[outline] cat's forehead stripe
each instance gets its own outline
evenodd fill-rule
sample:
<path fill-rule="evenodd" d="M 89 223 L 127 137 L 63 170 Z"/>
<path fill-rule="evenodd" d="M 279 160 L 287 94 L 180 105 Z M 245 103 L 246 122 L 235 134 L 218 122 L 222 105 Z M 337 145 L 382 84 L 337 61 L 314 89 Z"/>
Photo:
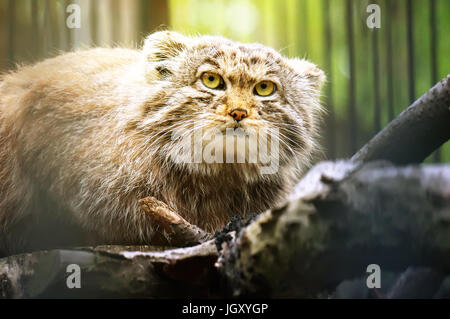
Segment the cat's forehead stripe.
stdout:
<path fill-rule="evenodd" d="M 217 69 L 225 72 L 228 79 L 232 85 L 236 85 L 243 86 L 250 83 L 254 83 L 261 80 L 262 77 L 267 77 L 276 76 L 282 63 L 281 58 L 269 50 L 261 46 L 251 45 L 235 45 L 229 44 L 223 45 L 211 44 L 207 45 L 203 44 L 196 49 L 200 51 L 206 56 L 201 63 L 201 65 L 208 64 Z"/>
<path fill-rule="evenodd" d="M 219 63 L 214 59 L 209 57 L 208 57 L 202 62 L 205 64 L 209 64 L 219 69 L 220 67 Z"/>
<path fill-rule="evenodd" d="M 244 87 L 246 84 L 251 83 L 257 82 L 257 79 L 244 73 L 245 74 L 234 74 L 228 75 L 228 79 L 232 85 L 236 85 L 240 87 Z"/>
<path fill-rule="evenodd" d="M 269 64 L 273 63 L 280 64 L 282 63 L 282 59 L 277 55 L 262 46 L 248 45 L 223 45 L 211 44 L 207 45 L 203 44 L 198 47 L 199 51 L 203 51 L 213 60 L 228 58 L 226 59 L 237 60 L 248 65 L 263 64 Z"/>

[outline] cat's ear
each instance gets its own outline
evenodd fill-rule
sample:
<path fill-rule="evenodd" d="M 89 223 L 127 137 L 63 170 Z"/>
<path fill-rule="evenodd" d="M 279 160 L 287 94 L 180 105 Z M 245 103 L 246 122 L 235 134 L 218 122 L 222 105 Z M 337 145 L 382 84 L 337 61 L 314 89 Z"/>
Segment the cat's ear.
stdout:
<path fill-rule="evenodd" d="M 320 90 L 325 82 L 326 81 L 326 77 L 324 72 L 314 64 L 304 59 L 293 58 L 288 60 L 288 64 L 302 77 L 306 78 L 310 81 L 311 85 Z"/>
<path fill-rule="evenodd" d="M 153 78 L 157 77 L 162 78 L 166 77 L 176 70 L 171 70 L 171 65 L 170 60 L 180 54 L 187 46 L 189 41 L 188 37 L 176 32 L 170 31 L 160 31 L 149 35 L 145 40 L 142 50 L 148 67 L 149 76 Z"/>
<path fill-rule="evenodd" d="M 160 31 L 149 35 L 144 42 L 143 51 L 146 56 L 148 62 L 154 62 L 163 61 L 172 58 L 176 56 L 184 49 L 185 49 L 188 41 L 187 37 L 177 32 L 169 31 Z"/>

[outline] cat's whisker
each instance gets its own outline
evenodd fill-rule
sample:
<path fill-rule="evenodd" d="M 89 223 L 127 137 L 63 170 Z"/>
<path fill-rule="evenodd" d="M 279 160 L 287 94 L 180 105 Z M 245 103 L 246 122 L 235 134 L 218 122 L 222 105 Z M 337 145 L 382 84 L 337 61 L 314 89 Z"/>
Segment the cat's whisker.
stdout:
<path fill-rule="evenodd" d="M 279 142 L 285 147 L 286 147 L 291 154 L 289 155 L 294 156 L 295 156 L 296 153 L 289 144 L 285 141 L 284 140 L 285 136 L 284 135 L 280 136 L 283 137 L 284 138 L 280 138 L 277 133 L 273 129 L 269 128 L 270 137 L 273 138 L 274 138 Z"/>

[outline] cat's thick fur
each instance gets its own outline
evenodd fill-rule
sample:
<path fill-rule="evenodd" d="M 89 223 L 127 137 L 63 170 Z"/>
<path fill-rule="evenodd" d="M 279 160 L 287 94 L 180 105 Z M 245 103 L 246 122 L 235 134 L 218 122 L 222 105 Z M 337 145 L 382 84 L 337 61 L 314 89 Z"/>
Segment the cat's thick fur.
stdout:
<path fill-rule="evenodd" d="M 316 148 L 317 121 L 320 116 L 320 88 L 325 78 L 323 72 L 306 60 L 285 58 L 274 50 L 258 44 L 241 44 L 216 36 L 189 37 L 173 32 L 162 31 L 149 35 L 141 50 L 100 48 L 64 54 L 31 66 L 26 66 L 0 77 L 0 249 L 9 253 L 66 244 L 126 243 L 131 244 L 150 243 L 155 232 L 151 221 L 139 208 L 138 199 L 153 196 L 169 205 L 187 220 L 209 231 L 222 228 L 233 214 L 245 215 L 263 211 L 281 201 L 290 190 Z M 169 133 L 179 127 L 189 135 L 198 122 L 204 127 L 233 127 L 235 122 L 228 112 L 237 107 L 247 110 L 249 116 L 239 123 L 242 128 L 250 127 L 268 131 L 277 127 L 280 131 L 280 169 L 274 174 L 261 175 L 256 164 L 200 164 L 176 163 L 170 158 L 181 146 L 182 140 L 172 139 Z M 215 90 L 204 87 L 199 78 L 204 71 L 212 71 L 223 76 L 227 89 Z M 260 80 L 271 80 L 277 84 L 277 91 L 271 96 L 264 98 L 254 95 L 253 86 Z M 69 231 L 71 225 L 81 225 L 83 242 Z"/>

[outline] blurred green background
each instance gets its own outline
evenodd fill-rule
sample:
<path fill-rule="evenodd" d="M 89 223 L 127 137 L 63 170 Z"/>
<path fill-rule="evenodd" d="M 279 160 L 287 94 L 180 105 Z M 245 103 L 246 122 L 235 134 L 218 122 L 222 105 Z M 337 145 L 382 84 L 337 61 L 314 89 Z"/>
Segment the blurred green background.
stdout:
<path fill-rule="evenodd" d="M 323 127 L 323 140 L 328 158 L 338 158 L 350 156 L 391 119 L 424 93 L 435 83 L 448 74 L 450 69 L 450 0 L 227 0 L 77 0 L 0 0 L 0 72 L 14 68 L 16 64 L 27 64 L 55 55 L 62 51 L 87 48 L 93 46 L 116 46 L 139 47 L 145 35 L 155 30 L 167 28 L 190 34 L 219 34 L 242 42 L 259 42 L 277 49 L 287 56 L 305 57 L 319 65 L 328 74 L 328 82 L 325 88 L 323 101 L 329 112 Z M 369 29 L 366 24 L 367 14 L 366 9 L 371 2 L 381 7 L 381 29 Z M 66 28 L 67 5 L 77 3 L 81 9 L 81 29 Z M 426 161 L 450 162 L 450 145 L 448 143 Z"/>

